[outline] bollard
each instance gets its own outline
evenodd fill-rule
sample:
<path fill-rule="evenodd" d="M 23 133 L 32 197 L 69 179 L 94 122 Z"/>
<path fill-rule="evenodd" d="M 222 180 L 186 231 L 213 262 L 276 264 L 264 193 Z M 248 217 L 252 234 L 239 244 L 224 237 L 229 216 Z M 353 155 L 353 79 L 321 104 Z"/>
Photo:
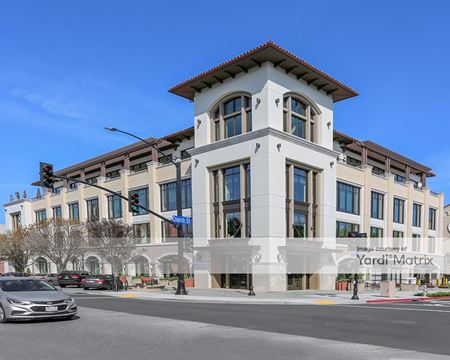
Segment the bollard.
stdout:
<path fill-rule="evenodd" d="M 354 300 L 359 300 L 358 293 L 358 274 L 356 274 L 354 275 L 353 288 L 353 295 L 351 299 Z"/>

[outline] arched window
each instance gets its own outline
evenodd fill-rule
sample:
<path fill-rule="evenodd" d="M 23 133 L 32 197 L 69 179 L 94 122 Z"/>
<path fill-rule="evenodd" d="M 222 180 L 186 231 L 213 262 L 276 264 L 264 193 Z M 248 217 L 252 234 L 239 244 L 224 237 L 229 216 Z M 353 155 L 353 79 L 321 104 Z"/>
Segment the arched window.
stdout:
<path fill-rule="evenodd" d="M 301 138 L 309 140 L 313 142 L 317 142 L 317 113 L 309 103 L 301 98 L 293 95 L 291 96 L 285 96 L 283 103 L 283 111 L 284 131 Z"/>
<path fill-rule="evenodd" d="M 99 261 L 96 257 L 92 256 L 91 256 L 86 259 L 86 268 L 90 273 L 95 275 L 100 274 L 100 263 Z"/>
<path fill-rule="evenodd" d="M 39 274 L 47 274 L 48 272 L 48 264 L 47 260 L 41 257 L 37 259 L 36 262 Z"/>
<path fill-rule="evenodd" d="M 239 135 L 243 133 L 252 131 L 252 105 L 250 96 L 242 95 L 236 95 L 223 101 L 216 106 L 212 112 L 213 126 L 213 137 L 214 141 L 218 141 L 224 139 Z"/>

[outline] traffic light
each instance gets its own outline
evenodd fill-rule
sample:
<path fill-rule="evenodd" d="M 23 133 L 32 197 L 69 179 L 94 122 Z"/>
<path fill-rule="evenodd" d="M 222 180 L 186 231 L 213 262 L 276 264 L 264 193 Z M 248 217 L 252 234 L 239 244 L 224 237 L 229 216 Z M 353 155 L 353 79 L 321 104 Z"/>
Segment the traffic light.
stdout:
<path fill-rule="evenodd" d="M 53 188 L 54 181 L 53 176 L 53 164 L 43 163 L 41 161 L 40 166 L 40 185 L 43 187 L 51 189 Z"/>
<path fill-rule="evenodd" d="M 139 194 L 136 192 L 134 193 L 132 193 L 129 197 L 129 212 L 131 212 L 135 214 L 138 214 L 140 210 Z"/>

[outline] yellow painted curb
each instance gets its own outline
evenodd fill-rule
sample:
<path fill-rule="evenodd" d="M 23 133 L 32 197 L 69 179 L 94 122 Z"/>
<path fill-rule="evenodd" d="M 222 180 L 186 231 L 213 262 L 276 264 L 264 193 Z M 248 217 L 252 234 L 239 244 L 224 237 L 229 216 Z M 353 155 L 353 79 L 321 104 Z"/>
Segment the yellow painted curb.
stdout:
<path fill-rule="evenodd" d="M 118 297 L 123 298 L 135 298 L 139 296 L 135 294 L 123 294 L 125 295 L 121 295 Z"/>
<path fill-rule="evenodd" d="M 314 304 L 323 305 L 330 305 L 337 304 L 337 302 L 336 301 L 328 300 L 316 300 L 315 299 Z"/>

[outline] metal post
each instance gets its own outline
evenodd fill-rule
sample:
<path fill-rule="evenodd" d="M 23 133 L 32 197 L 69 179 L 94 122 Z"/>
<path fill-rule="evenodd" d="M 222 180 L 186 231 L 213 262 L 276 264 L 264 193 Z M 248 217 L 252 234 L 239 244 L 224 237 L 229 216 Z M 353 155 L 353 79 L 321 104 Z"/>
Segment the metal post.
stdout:
<path fill-rule="evenodd" d="M 176 295 L 187 295 L 187 292 L 185 288 L 184 275 L 184 238 L 183 229 L 180 223 L 177 228 L 178 246 L 178 277 Z M 177 212 L 177 216 L 182 216 L 182 192 L 181 169 L 181 163 L 178 161 L 175 166 L 176 166 L 176 190 Z"/>
<path fill-rule="evenodd" d="M 353 289 L 353 295 L 351 299 L 354 300 L 359 300 L 358 293 L 358 274 L 356 273 L 354 274 Z"/>

